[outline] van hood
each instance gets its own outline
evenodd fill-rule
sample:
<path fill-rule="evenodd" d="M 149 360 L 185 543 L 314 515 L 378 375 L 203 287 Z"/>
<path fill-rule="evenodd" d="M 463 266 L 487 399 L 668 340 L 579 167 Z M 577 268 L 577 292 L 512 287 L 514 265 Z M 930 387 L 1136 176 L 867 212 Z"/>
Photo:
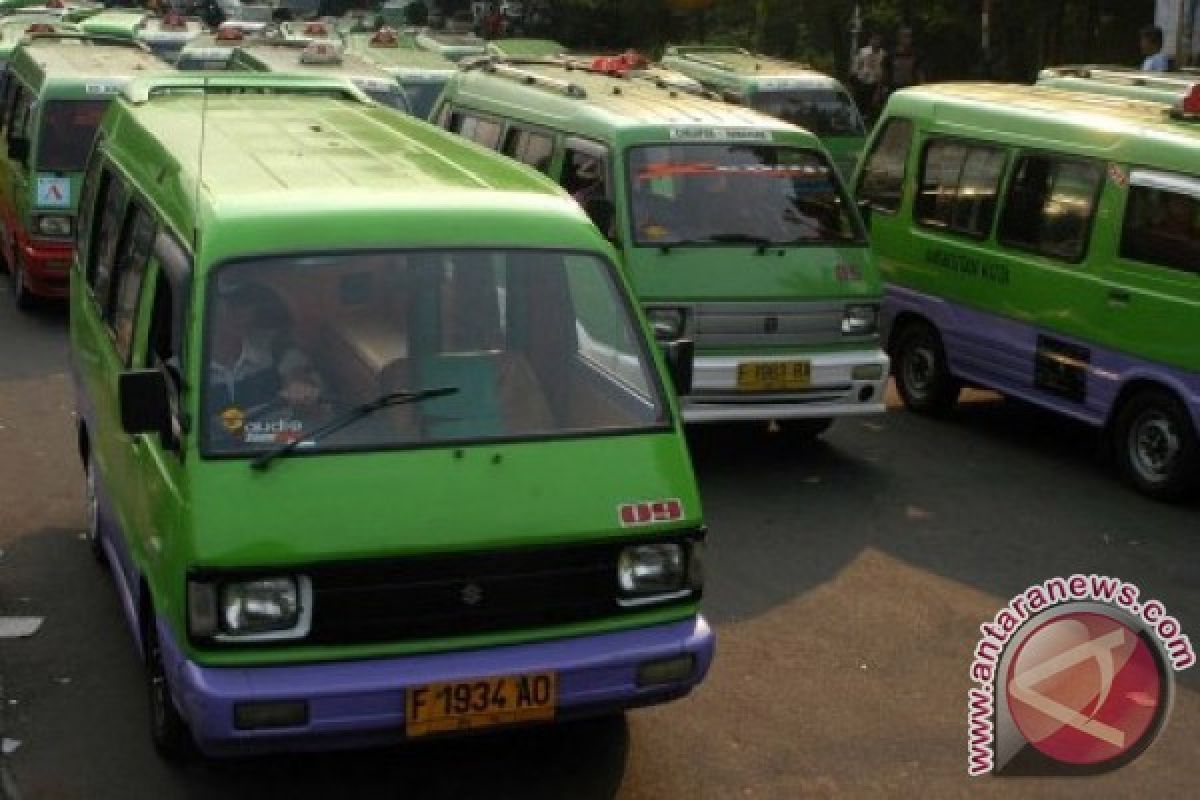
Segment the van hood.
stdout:
<path fill-rule="evenodd" d="M 702 513 L 690 461 L 681 436 L 673 431 L 548 441 L 378 452 L 307 454 L 276 459 L 265 472 L 252 470 L 248 459 L 196 461 L 191 508 L 191 565 L 201 567 L 263 567 L 424 554 L 651 535 L 657 530 L 678 530 L 701 525 Z M 618 508 L 621 504 L 679 498 L 684 519 L 658 526 L 622 528 Z"/>

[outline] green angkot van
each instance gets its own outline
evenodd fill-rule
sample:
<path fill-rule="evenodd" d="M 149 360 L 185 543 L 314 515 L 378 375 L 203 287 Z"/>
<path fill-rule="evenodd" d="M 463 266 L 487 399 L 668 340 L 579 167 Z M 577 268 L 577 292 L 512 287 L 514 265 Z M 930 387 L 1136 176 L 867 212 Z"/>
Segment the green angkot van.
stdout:
<path fill-rule="evenodd" d="M 14 298 L 19 308 L 29 308 L 38 297 L 53 298 L 67 296 L 72 237 L 82 174 L 100 118 L 114 94 L 133 77 L 166 69 L 151 53 L 135 45 L 65 33 L 33 33 L 13 51 L 3 77 L 3 93 L 0 97 L 0 123 L 7 151 L 0 159 L 0 253 L 13 276 Z"/>
<path fill-rule="evenodd" d="M 28 39 L 31 34 L 71 33 L 79 31 L 76 25 L 63 22 L 61 16 L 22 12 L 17 14 L 0 17 L 0 71 L 7 64 L 17 46 Z M 0 92 L 2 94 L 4 77 L 0 76 Z"/>
<path fill-rule="evenodd" d="M 610 713 L 681 697 L 703 679 L 713 655 L 713 634 L 698 610 L 704 523 L 691 465 L 667 379 L 687 381 L 687 347 L 665 360 L 656 349 L 608 244 L 552 182 L 427 125 L 372 104 L 348 82 L 269 75 L 181 76 L 131 86 L 106 117 L 89 168 L 76 251 L 70 325 L 91 544 L 109 564 L 145 667 L 154 742 L 165 755 L 181 752 L 189 737 L 210 756 L 356 746 Z"/>
<path fill-rule="evenodd" d="M 858 214 L 820 142 L 808 132 L 751 110 L 678 91 L 633 73 L 618 75 L 557 63 L 477 63 L 460 70 L 448 85 L 434 119 L 443 127 L 537 169 L 560 182 L 619 248 L 626 272 L 664 343 L 683 337 L 695 340 L 697 353 L 692 391 L 680 399 L 688 422 L 780 420 L 802 440 L 823 432 L 837 416 L 882 413 L 888 360 L 880 346 L 876 318 L 883 291 Z"/>
<path fill-rule="evenodd" d="M 803 65 L 755 54 L 741 48 L 717 46 L 668 46 L 662 61 L 662 65 L 693 78 L 728 101 L 747 106 L 806 129 L 818 136 L 832 155 L 843 176 L 848 180 L 857 165 L 866 136 L 864 121 L 851 96 L 843 85 L 834 78 Z"/>
<path fill-rule="evenodd" d="M 193 18 L 188 18 L 176 13 L 169 13 L 162 16 L 151 16 L 144 19 L 135 36 L 136 40 L 144 44 L 163 60 L 169 64 L 175 64 L 183 48 L 191 41 L 205 33 L 206 28 L 200 20 Z"/>
<path fill-rule="evenodd" d="M 446 84 L 457 68 L 455 63 L 436 53 L 417 47 L 414 38 L 387 28 L 368 34 L 351 34 L 345 37 L 347 50 L 391 74 L 405 92 L 413 115 L 427 120 Z"/>
<path fill-rule="evenodd" d="M 453 33 L 424 29 L 417 34 L 415 41 L 418 46 L 431 52 L 436 53 L 451 61 L 457 62 L 466 58 L 486 55 L 487 50 L 485 41 L 473 34 L 467 33 Z"/>
<path fill-rule="evenodd" d="M 406 114 L 411 112 L 406 93 L 388 72 L 355 54 L 346 52 L 344 46 L 338 42 L 317 39 L 303 47 L 283 42 L 244 43 L 236 47 L 226 69 L 284 73 L 323 74 L 349 79 L 373 100 L 389 108 Z"/>
<path fill-rule="evenodd" d="M 1047 68 L 1039 73 L 1037 85 L 1052 88 L 1162 103 L 1173 105 L 1183 99 L 1200 80 L 1198 76 L 1181 73 L 1144 72 L 1139 70 L 1116 67 L 1084 65 Z"/>
<path fill-rule="evenodd" d="M 1083 422 L 1102 431 L 1124 475 L 1138 489 L 1160 499 L 1177 499 L 1194 492 L 1200 478 L 1200 346 L 1200 91 L 1193 91 L 1177 110 L 1159 104 L 1039 87 L 957 84 L 909 89 L 893 95 L 873 137 L 857 181 L 858 199 L 871 206 L 871 240 L 888 285 L 884 316 L 898 390 L 910 409 L 933 414 L 950 410 L 964 384 L 991 388 Z"/>
<path fill-rule="evenodd" d="M 486 54 L 501 58 L 514 59 L 543 58 L 550 59 L 562 57 L 568 55 L 568 49 L 560 43 L 552 40 L 544 39 L 513 38 L 493 40 L 486 43 Z"/>

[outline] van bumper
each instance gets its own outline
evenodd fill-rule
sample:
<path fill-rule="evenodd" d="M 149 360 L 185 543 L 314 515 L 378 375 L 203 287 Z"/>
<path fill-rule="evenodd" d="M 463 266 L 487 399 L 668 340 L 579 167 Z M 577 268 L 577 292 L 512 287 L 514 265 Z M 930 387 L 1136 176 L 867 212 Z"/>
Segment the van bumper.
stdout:
<path fill-rule="evenodd" d="M 69 243 L 30 240 L 20 246 L 19 253 L 25 284 L 32 295 L 49 298 L 66 298 L 69 293 L 69 276 L 72 257 L 72 249 Z"/>
<path fill-rule="evenodd" d="M 404 741 L 405 692 L 412 687 L 435 682 L 555 670 L 558 677 L 557 721 L 576 719 L 669 701 L 683 696 L 703 680 L 711 664 L 716 639 L 704 617 L 698 615 L 684 621 L 628 631 L 472 651 L 317 664 L 237 668 L 200 666 L 184 657 L 162 618 L 158 622 L 165 666 L 175 703 L 188 723 L 199 750 L 210 756 L 232 756 L 271 752 L 345 749 L 397 743 Z M 241 731 L 234 724 L 234 707 L 242 702 L 306 701 L 309 719 L 303 726 Z M 639 687 L 637 675 L 640 664 L 689 655 L 695 660 L 690 675 L 680 682 Z"/>
<path fill-rule="evenodd" d="M 890 361 L 881 348 L 830 353 L 760 356 L 717 356 L 697 355 L 694 363 L 692 392 L 679 400 L 685 423 L 694 423 L 815 418 L 833 418 L 847 416 L 881 414 L 886 412 L 885 397 Z M 778 392 L 739 392 L 736 387 L 739 363 L 805 360 L 811 363 L 811 384 L 803 390 Z"/>

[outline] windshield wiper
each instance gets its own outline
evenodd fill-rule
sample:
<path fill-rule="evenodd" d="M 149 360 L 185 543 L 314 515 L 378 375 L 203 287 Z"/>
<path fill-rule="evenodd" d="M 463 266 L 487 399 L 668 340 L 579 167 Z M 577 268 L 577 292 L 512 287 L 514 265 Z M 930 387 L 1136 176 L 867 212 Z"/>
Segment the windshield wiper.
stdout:
<path fill-rule="evenodd" d="M 401 391 L 384 394 L 374 400 L 354 406 L 306 436 L 292 440 L 255 458 L 250 465 L 252 469 L 262 471 L 268 468 L 271 462 L 275 459 L 293 452 L 302 444 L 311 444 L 383 408 L 407 404 L 455 394 L 460 390 L 456 387 L 439 387 L 415 391 Z"/>
<path fill-rule="evenodd" d="M 759 254 L 765 254 L 766 250 L 777 243 L 770 239 L 749 234 L 739 233 L 721 233 L 708 236 L 705 241 L 726 244 L 745 244 L 757 246 Z"/>

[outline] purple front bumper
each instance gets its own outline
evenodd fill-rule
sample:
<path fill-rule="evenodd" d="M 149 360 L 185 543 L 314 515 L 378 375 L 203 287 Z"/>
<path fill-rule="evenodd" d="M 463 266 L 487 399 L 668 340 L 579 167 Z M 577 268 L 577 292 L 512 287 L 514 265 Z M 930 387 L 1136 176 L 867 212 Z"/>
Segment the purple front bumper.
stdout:
<path fill-rule="evenodd" d="M 553 670 L 558 673 L 558 719 L 570 719 L 663 702 L 683 696 L 705 677 L 714 655 L 714 635 L 703 617 L 697 616 L 681 622 L 626 631 L 529 644 L 450 653 L 292 666 L 239 668 L 200 666 L 185 659 L 163 619 L 158 621 L 166 670 L 176 703 L 188 723 L 202 752 L 215 756 L 294 750 L 319 750 L 393 743 L 404 739 L 405 689 L 426 683 Z M 240 702 L 306 700 L 310 718 L 305 726 L 264 730 L 237 730 L 234 725 L 234 705 Z M 689 679 L 673 684 L 639 688 L 636 677 L 639 664 L 689 653 L 695 657 L 695 666 Z"/>

